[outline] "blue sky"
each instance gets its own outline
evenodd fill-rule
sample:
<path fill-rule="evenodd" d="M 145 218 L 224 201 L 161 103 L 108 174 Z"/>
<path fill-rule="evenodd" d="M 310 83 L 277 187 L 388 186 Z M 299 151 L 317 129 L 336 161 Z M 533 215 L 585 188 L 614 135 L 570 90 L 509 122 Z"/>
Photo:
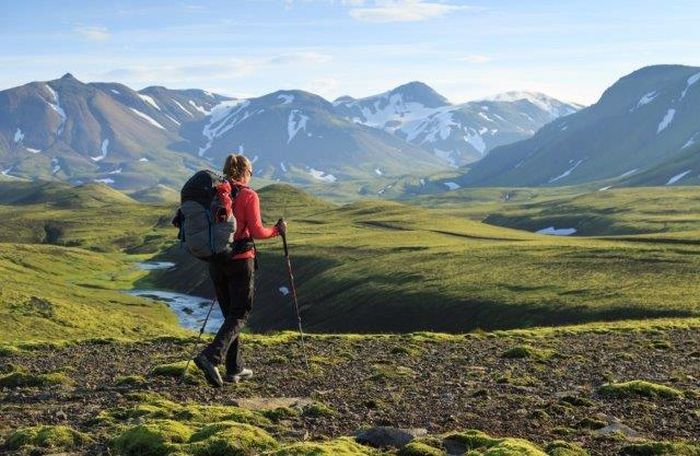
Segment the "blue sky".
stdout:
<path fill-rule="evenodd" d="M 559 0 L 472 0 L 265 0 L 79 1 L 75 0 L 49 1 L 1 1 L 0 15 L 0 90 L 35 80 L 49 80 L 70 72 L 83 81 L 118 81 L 137 89 L 156 84 L 174 88 L 200 88 L 236 96 L 256 96 L 279 89 L 297 88 L 312 91 L 330 99 L 346 94 L 358 97 L 381 92 L 413 79 L 426 82 L 454 102 L 461 102 L 508 90 L 538 90 L 559 98 L 587 104 L 595 102 L 606 87 L 625 74 L 646 65 L 666 63 L 700 65 L 700 1 Z"/>

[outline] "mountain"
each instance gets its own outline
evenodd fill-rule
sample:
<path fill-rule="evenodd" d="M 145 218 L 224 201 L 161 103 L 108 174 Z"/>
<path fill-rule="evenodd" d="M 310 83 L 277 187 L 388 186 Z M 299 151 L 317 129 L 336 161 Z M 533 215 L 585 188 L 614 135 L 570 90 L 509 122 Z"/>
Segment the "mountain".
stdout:
<path fill-rule="evenodd" d="M 219 163 L 232 151 L 244 151 L 254 163 L 256 175 L 299 183 L 322 181 L 330 183 L 359 174 L 369 176 L 379 173 L 400 174 L 415 172 L 432 172 L 445 168 L 431 154 L 384 131 L 349 121 L 337 114 L 332 104 L 317 95 L 298 90 L 277 91 L 262 97 L 224 102 L 217 106 L 205 120 L 192 126 L 187 132 L 200 157 Z"/>
<path fill-rule="evenodd" d="M 675 65 L 660 65 L 642 68 L 622 78 L 605 91 L 597 103 L 574 114 L 555 120 L 541 129 L 532 138 L 496 149 L 455 182 L 469 186 L 516 186 L 571 185 L 601 180 L 607 188 L 612 185 L 671 185 L 700 184 L 700 68 Z"/>
<path fill-rule="evenodd" d="M 253 159 L 256 177 L 308 185 L 383 178 L 402 175 L 425 176 L 480 159 L 493 147 L 527 138 L 549 121 L 579 109 L 540 94 L 510 92 L 487 100 L 454 105 L 424 83 L 411 82 L 380 95 L 359 99 L 344 97 L 332 103 L 317 95 L 299 90 L 284 90 L 249 99 L 235 99 L 197 89 L 175 90 L 155 85 L 138 91 L 117 83 L 83 83 L 68 73 L 58 80 L 31 83 L 0 92 L 0 180 L 37 179 L 66 181 L 75 184 L 97 181 L 124 190 L 144 190 L 162 185 L 177 189 L 194 170 L 206 167 L 217 169 L 228 154 L 241 151 Z"/>
<path fill-rule="evenodd" d="M 220 101 L 223 97 L 185 91 L 162 91 L 157 88 L 149 88 L 140 93 L 120 84 L 96 83 L 86 84 L 79 81 L 69 73 L 59 79 L 47 82 L 35 82 L 0 92 L 0 168 L 4 176 L 66 180 L 77 184 L 93 180 L 124 188 L 154 185 L 158 183 L 178 185 L 192 170 L 207 165 L 204 161 L 191 154 L 173 152 L 174 146 L 180 141 L 179 130 L 185 119 L 199 120 L 205 117 L 204 111 Z M 191 104 L 184 104 L 182 112 L 173 109 L 173 105 L 186 98 Z"/>
<path fill-rule="evenodd" d="M 341 97 L 334 101 L 335 111 L 353 122 L 385 130 L 412 144 L 422 147 L 454 166 L 464 165 L 481 159 L 493 148 L 530 137 L 541 127 L 559 117 L 568 115 L 580 109 L 579 105 L 565 103 L 542 94 L 529 92 L 508 92 L 488 99 L 455 105 L 426 85 L 420 82 L 411 82 L 385 93 L 360 99 Z"/>

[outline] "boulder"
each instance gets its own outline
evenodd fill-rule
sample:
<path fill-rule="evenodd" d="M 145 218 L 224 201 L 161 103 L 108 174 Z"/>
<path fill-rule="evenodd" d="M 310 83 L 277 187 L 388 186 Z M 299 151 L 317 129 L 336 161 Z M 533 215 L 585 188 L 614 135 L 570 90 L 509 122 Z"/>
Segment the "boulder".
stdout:
<path fill-rule="evenodd" d="M 389 447 L 396 448 L 402 448 L 415 438 L 427 435 L 427 430 L 422 428 L 410 429 L 402 429 L 389 426 L 380 426 L 359 430 L 356 434 L 356 439 L 358 443 L 378 448 L 385 448 Z"/>

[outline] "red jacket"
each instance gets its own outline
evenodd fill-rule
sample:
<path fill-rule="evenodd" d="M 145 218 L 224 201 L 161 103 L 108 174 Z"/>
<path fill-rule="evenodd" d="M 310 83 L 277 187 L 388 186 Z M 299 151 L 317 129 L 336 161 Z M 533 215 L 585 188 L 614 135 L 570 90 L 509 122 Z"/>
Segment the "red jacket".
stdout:
<path fill-rule="evenodd" d="M 233 213 L 237 223 L 237 228 L 234 234 L 234 240 L 239 240 L 251 238 L 256 239 L 266 239 L 280 235 L 276 227 L 268 228 L 263 225 L 261 218 L 259 200 L 257 193 L 249 187 L 238 182 L 232 181 L 230 186 L 238 186 L 239 190 L 237 195 L 233 201 L 232 207 Z M 218 189 L 220 199 L 222 202 L 229 198 L 230 187 L 225 185 Z M 233 259 L 243 259 L 254 258 L 256 253 L 254 248 L 248 251 L 240 254 L 234 255 Z"/>

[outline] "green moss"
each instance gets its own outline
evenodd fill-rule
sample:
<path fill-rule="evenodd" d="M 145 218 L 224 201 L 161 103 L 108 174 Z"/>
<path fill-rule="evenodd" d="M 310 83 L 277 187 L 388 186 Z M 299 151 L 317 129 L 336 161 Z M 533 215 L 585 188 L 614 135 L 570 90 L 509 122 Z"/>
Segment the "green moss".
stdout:
<path fill-rule="evenodd" d="M 187 376 L 195 376 L 199 374 L 199 370 L 194 363 L 190 361 L 188 366 L 187 361 L 182 361 L 178 362 L 158 365 L 153 368 L 152 374 L 156 376 L 171 377 L 180 378 L 187 366 Z"/>
<path fill-rule="evenodd" d="M 246 424 L 231 422 L 221 422 L 206 426 L 191 436 L 189 442 L 191 443 L 189 452 L 197 456 L 210 456 L 249 455 L 259 454 L 264 451 L 272 450 L 278 446 L 276 440 L 265 431 L 257 427 Z"/>
<path fill-rule="evenodd" d="M 135 418 L 152 419 L 167 419 L 199 423 L 212 423 L 220 421 L 231 421 L 250 424 L 257 426 L 269 426 L 272 422 L 261 413 L 233 406 L 210 406 L 186 403 L 179 404 L 156 395 L 145 394 L 142 398 L 142 402 L 131 407 L 114 409 L 106 412 L 107 417 L 119 420 L 126 420 Z"/>
<path fill-rule="evenodd" d="M 136 426 L 126 430 L 118 437 L 113 441 L 113 446 L 117 454 L 125 456 L 159 456 L 166 455 L 177 448 L 172 444 L 180 444 L 185 443 L 189 440 L 193 433 L 189 427 L 182 423 L 169 420 L 160 420 Z"/>
<path fill-rule="evenodd" d="M 578 445 L 577 444 L 561 441 L 553 441 L 548 444 L 545 448 L 546 453 L 550 456 L 588 456 L 588 452 Z"/>
<path fill-rule="evenodd" d="M 1 346 L 0 347 L 0 357 L 10 356 L 15 355 L 20 353 L 20 351 L 17 347 L 10 345 L 3 345 Z"/>
<path fill-rule="evenodd" d="M 409 443 L 401 449 L 398 453 L 399 456 L 441 456 L 445 453 L 441 450 L 426 444 L 422 442 L 418 442 L 414 441 Z"/>
<path fill-rule="evenodd" d="M 279 407 L 269 410 L 262 410 L 260 413 L 265 417 L 272 421 L 272 422 L 277 423 L 282 420 L 292 418 L 300 415 L 301 412 L 297 408 L 283 407 Z"/>
<path fill-rule="evenodd" d="M 300 442 L 285 446 L 270 454 L 276 456 L 364 456 L 378 454 L 378 452 L 372 449 L 357 443 L 353 440 L 348 438 L 341 438 L 323 442 Z"/>
<path fill-rule="evenodd" d="M 65 426 L 38 426 L 18 430 L 11 434 L 8 439 L 6 445 L 11 450 L 16 450 L 22 447 L 27 446 L 56 449 L 73 449 L 81 446 L 91 440 L 88 436 Z"/>
<path fill-rule="evenodd" d="M 31 374 L 17 371 L 6 375 L 0 376 L 0 387 L 8 387 L 12 388 L 25 387 L 42 387 L 56 385 L 67 385 L 72 383 L 72 380 L 62 373 L 58 372 L 46 374 Z"/>
<path fill-rule="evenodd" d="M 543 349 L 538 349 L 530 346 L 524 345 L 513 347 L 504 351 L 501 356 L 504 358 L 519 359 L 529 358 L 542 360 L 547 359 L 554 355 L 555 352 L 553 350 Z"/>
<path fill-rule="evenodd" d="M 619 383 L 611 383 L 603 385 L 599 390 L 600 393 L 607 396 L 620 397 L 627 397 L 640 396 L 652 398 L 657 398 L 676 399 L 682 397 L 683 393 L 675 388 L 640 380 L 634 380 L 629 382 Z"/>
<path fill-rule="evenodd" d="M 532 443 L 522 439 L 512 438 L 494 438 L 480 431 L 471 430 L 463 432 L 446 434 L 445 439 L 446 445 L 463 445 L 465 453 L 486 456 L 548 456 L 542 450 Z"/>
<path fill-rule="evenodd" d="M 621 454 L 627 456 L 700 456 L 700 445 L 681 442 L 647 442 L 643 443 L 629 445 L 622 448 Z"/>
<path fill-rule="evenodd" d="M 116 378 L 115 383 L 118 386 L 136 386 L 145 383 L 145 378 L 140 375 L 130 375 L 128 376 L 120 376 Z"/>
<path fill-rule="evenodd" d="M 306 405 L 302 408 L 302 415 L 308 417 L 312 417 L 333 416 L 337 414 L 337 412 L 328 406 L 320 402 L 316 402 Z"/>

